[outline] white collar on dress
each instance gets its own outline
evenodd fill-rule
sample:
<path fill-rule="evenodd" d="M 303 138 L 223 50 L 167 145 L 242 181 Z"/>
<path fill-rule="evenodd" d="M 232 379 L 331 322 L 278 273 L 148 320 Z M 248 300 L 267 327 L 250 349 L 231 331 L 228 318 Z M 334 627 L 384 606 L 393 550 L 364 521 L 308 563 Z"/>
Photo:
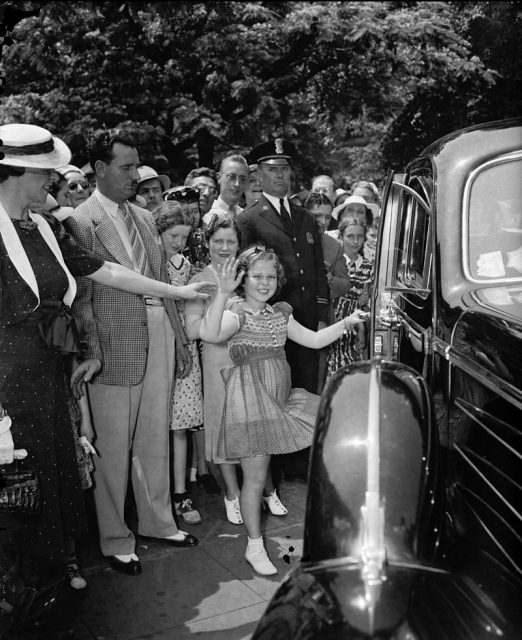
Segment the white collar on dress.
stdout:
<path fill-rule="evenodd" d="M 2 204 L 0 202 L 0 233 L 10 259 L 18 273 L 31 289 L 40 304 L 39 290 L 33 269 L 11 219 Z M 76 294 L 76 282 L 66 266 L 59 246 L 55 236 L 47 221 L 40 215 L 29 212 L 29 218 L 38 225 L 38 230 L 61 266 L 65 272 L 68 280 L 68 288 L 63 299 L 64 303 L 70 307 Z"/>

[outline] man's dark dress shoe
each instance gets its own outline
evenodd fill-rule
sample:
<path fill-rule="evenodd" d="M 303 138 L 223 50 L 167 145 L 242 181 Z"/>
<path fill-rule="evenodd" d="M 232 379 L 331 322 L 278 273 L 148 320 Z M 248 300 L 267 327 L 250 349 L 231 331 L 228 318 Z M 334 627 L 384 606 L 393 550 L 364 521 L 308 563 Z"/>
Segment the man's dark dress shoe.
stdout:
<path fill-rule="evenodd" d="M 140 534 L 140 538 L 144 539 L 155 540 L 162 542 L 170 546 L 179 548 L 190 547 L 194 547 L 199 544 L 199 540 L 194 536 L 188 533 L 186 533 L 183 539 L 177 540 L 169 538 L 155 538 L 147 536 Z"/>
<path fill-rule="evenodd" d="M 192 535 L 187 533 L 182 540 L 177 540 L 166 538 L 161 538 L 162 541 L 173 547 L 193 547 L 198 545 L 199 541 L 196 537 Z"/>
<path fill-rule="evenodd" d="M 121 573 L 128 575 L 138 575 L 142 573 L 142 568 L 140 560 L 131 560 L 128 562 L 124 562 L 120 560 L 114 556 L 109 556 L 109 562 L 112 569 Z"/>

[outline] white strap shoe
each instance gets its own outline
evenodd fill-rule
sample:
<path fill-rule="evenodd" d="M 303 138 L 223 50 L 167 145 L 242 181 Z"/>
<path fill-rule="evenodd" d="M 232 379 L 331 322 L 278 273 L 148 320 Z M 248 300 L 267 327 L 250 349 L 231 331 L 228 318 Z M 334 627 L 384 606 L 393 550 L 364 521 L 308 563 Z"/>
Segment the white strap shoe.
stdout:
<path fill-rule="evenodd" d="M 275 488 L 272 493 L 267 496 L 262 497 L 264 507 L 269 509 L 272 515 L 279 516 L 283 516 L 287 514 L 288 510 L 285 506 L 281 501 L 277 494 Z"/>
<path fill-rule="evenodd" d="M 263 540 L 262 538 L 251 540 L 253 539 L 248 538 L 248 545 L 245 554 L 245 558 L 248 562 L 258 574 L 266 576 L 277 574 L 277 568 L 273 565 L 268 556 L 264 547 Z"/>
<path fill-rule="evenodd" d="M 238 525 L 243 524 L 243 521 L 240 508 L 239 499 L 238 497 L 232 500 L 228 500 L 225 494 L 224 498 L 224 502 L 228 521 L 234 524 Z"/>

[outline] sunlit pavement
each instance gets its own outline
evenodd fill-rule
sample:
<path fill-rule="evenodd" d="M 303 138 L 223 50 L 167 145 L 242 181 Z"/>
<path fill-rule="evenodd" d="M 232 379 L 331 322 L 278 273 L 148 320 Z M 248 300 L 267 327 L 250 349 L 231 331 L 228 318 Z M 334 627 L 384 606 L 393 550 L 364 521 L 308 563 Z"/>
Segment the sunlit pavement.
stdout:
<path fill-rule="evenodd" d="M 274 592 L 290 568 L 298 563 L 301 555 L 306 493 L 306 485 L 302 480 L 282 481 L 279 494 L 290 512 L 285 517 L 275 517 L 265 511 L 262 520 L 268 554 L 278 569 L 278 574 L 270 577 L 257 576 L 244 559 L 246 532 L 244 526 L 235 526 L 226 520 L 223 496 L 207 496 L 202 489 L 193 488 L 192 496 L 204 519 L 200 525 L 179 525 L 199 538 L 199 546 L 191 549 L 173 549 L 158 541 L 141 541 L 138 550 L 143 569 L 142 575 L 130 577 L 114 572 L 101 555 L 94 540 L 83 552 L 84 573 L 89 583 L 88 592 L 82 599 L 74 640 L 182 640 L 195 637 L 211 640 L 248 640 Z"/>

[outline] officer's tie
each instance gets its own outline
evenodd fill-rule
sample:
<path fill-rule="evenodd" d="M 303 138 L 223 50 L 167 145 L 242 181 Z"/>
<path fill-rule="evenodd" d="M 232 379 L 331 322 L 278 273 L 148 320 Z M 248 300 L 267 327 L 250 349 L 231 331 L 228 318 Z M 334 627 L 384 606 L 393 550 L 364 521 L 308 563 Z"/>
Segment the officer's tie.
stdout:
<path fill-rule="evenodd" d="M 292 221 L 289 213 L 285 207 L 284 203 L 284 199 L 281 198 L 279 201 L 280 207 L 280 214 L 283 221 L 286 226 L 290 229 L 292 228 Z"/>

